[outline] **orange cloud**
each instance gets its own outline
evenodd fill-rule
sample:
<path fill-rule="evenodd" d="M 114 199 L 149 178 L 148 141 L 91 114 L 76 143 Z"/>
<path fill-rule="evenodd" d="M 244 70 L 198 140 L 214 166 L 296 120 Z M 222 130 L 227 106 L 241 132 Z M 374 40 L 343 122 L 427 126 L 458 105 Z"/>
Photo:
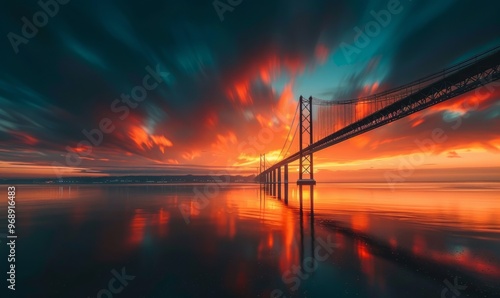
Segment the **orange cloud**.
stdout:
<path fill-rule="evenodd" d="M 196 158 L 197 157 L 201 156 L 201 152 L 199 151 L 189 151 L 184 153 L 183 152 L 182 157 L 187 160 L 192 160 Z"/>
<path fill-rule="evenodd" d="M 169 139 L 162 135 L 149 135 L 147 131 L 143 128 L 139 126 L 134 126 L 129 129 L 129 135 L 130 137 L 140 149 L 144 151 L 144 147 L 150 149 L 156 145 L 163 154 L 165 152 L 165 148 L 174 146 L 173 144 Z"/>
<path fill-rule="evenodd" d="M 235 83 L 232 89 L 228 91 L 228 96 L 233 102 L 238 101 L 243 105 L 249 105 L 253 103 L 253 100 L 249 91 L 250 85 L 251 84 L 247 81 L 243 81 L 241 82 Z"/>
<path fill-rule="evenodd" d="M 217 139 L 212 145 L 212 147 L 218 150 L 227 150 L 229 149 L 231 145 L 235 145 L 237 142 L 237 138 L 234 132 L 230 131 L 226 134 L 217 134 L 216 139 Z"/>

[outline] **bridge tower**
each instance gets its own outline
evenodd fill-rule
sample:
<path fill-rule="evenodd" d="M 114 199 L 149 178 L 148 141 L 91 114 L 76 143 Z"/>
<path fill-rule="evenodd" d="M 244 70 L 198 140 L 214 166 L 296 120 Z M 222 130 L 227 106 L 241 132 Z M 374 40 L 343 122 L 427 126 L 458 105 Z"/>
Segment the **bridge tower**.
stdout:
<path fill-rule="evenodd" d="M 300 149 L 299 172 L 299 179 L 297 182 L 298 185 L 315 185 L 316 181 L 314 180 L 313 165 L 313 154 L 311 151 L 310 153 L 304 152 L 306 148 L 310 146 L 313 142 L 313 123 L 312 119 L 313 115 L 312 108 L 312 96 L 307 99 L 300 95 L 300 124 L 300 132 L 299 143 Z"/>

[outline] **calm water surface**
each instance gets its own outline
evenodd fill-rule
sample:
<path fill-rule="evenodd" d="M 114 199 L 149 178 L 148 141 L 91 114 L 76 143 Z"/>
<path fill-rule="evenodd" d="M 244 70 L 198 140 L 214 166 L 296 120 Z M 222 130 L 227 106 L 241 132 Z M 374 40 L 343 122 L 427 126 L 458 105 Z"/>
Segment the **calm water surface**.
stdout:
<path fill-rule="evenodd" d="M 231 185 L 223 188 L 216 185 L 104 185 L 45 186 L 17 185 L 17 244 L 16 297 L 316 297 L 454 297 L 500 297 L 500 184 L 490 183 L 413 183 L 400 185 L 393 191 L 384 184 L 320 184 L 313 189 L 314 213 L 310 209 L 310 187 L 302 189 L 303 208 L 301 213 L 299 189 L 290 184 L 288 203 L 271 196 L 257 185 Z M 0 204 L 0 221 L 6 222 L 6 192 Z M 7 267 L 7 248 L 2 244 L 0 260 L 4 272 Z M 130 277 L 121 284 L 114 280 L 113 269 L 118 276 L 123 269 Z M 2 291 L 7 287 L 2 278 Z"/>

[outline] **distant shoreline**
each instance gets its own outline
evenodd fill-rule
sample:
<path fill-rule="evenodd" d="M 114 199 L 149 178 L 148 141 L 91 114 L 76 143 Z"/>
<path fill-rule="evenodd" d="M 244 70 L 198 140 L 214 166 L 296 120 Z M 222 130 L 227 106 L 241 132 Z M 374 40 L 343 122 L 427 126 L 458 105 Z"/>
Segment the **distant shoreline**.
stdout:
<path fill-rule="evenodd" d="M 255 175 L 248 176 L 216 175 L 212 176 L 206 175 L 184 175 L 182 176 L 116 176 L 94 177 L 68 177 L 57 179 L 59 178 L 16 178 L 0 179 L 0 184 L 51 184 L 58 185 L 62 184 L 66 185 L 71 184 L 181 184 L 189 184 L 212 183 L 222 184 L 229 183 L 255 183 Z"/>

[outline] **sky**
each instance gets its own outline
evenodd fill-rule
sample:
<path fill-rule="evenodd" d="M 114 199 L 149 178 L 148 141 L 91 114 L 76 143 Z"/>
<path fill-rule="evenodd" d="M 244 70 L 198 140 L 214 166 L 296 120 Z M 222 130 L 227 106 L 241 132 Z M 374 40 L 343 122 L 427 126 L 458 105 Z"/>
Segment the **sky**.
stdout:
<path fill-rule="evenodd" d="M 383 91 L 418 79 L 500 45 L 500 3 L 489 1 L 351 1 L 290 1 L 237 0 L 135 1 L 66 0 L 40 1 L 4 1 L 0 6 L 0 20 L 3 39 L 0 49 L 0 177 L 63 177 L 70 176 L 257 173 L 260 154 L 267 153 L 268 163 L 275 163 L 287 137 L 300 95 L 332 100 L 350 99 Z M 460 179 L 485 180 L 500 179 L 500 85 L 496 81 L 481 93 L 471 92 L 317 153 L 315 157 L 317 177 L 324 180 L 383 180 L 396 170 L 403 179 Z M 445 131 L 446 141 L 422 149 L 418 144 L 429 138 L 436 127 Z M 359 32 L 372 30 L 368 40 L 357 39 Z"/>

